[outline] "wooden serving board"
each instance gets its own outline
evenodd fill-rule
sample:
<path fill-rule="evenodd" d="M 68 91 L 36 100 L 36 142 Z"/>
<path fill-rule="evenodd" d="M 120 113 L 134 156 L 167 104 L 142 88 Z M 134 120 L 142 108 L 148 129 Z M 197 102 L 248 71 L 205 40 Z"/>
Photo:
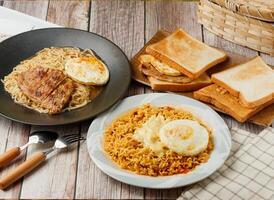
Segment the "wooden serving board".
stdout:
<path fill-rule="evenodd" d="M 159 30 L 145 45 L 131 60 L 132 74 L 132 78 L 138 82 L 139 82 L 148 86 L 150 86 L 149 82 L 146 76 L 141 73 L 138 67 L 141 63 L 138 61 L 138 57 L 146 52 L 145 51 L 145 50 L 147 46 L 153 43 L 155 43 L 159 41 L 169 35 L 170 33 L 164 30 Z M 251 58 L 246 57 L 236 54 L 230 52 L 226 52 L 227 56 L 228 54 L 228 59 L 224 62 L 217 65 L 207 70 L 207 74 L 210 76 L 214 73 L 219 72 L 236 65 L 244 62 L 250 59 Z M 272 104 L 247 120 L 247 121 L 252 123 L 255 124 L 263 126 L 270 126 L 274 119 L 274 104 Z M 193 92 L 176 92 L 176 94 L 178 94 L 186 96 L 193 98 Z M 207 104 L 211 107 L 217 111 L 227 114 L 222 110 L 221 110 L 210 104 Z"/>

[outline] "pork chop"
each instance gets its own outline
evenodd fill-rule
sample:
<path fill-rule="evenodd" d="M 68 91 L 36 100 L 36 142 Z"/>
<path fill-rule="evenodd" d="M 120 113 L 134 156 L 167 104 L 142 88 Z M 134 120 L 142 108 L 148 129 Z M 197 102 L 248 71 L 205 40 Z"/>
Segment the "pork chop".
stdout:
<path fill-rule="evenodd" d="M 42 100 L 41 106 L 44 108 L 48 109 L 50 115 L 51 114 L 55 114 L 61 112 L 64 107 L 68 102 L 70 99 L 71 93 L 73 92 L 74 88 L 73 80 L 72 82 L 70 79 L 67 79 L 61 83 L 43 102 Z"/>
<path fill-rule="evenodd" d="M 43 108 L 47 109 L 49 114 L 55 114 L 61 112 L 64 107 L 68 102 L 74 89 L 74 85 L 72 80 L 68 79 L 62 71 L 54 69 L 40 67 L 36 67 L 28 70 L 19 74 L 18 79 L 17 79 L 19 87 L 24 94 L 31 99 L 36 102 L 40 104 Z"/>
<path fill-rule="evenodd" d="M 58 86 L 66 77 L 64 73 L 62 71 L 54 69 L 40 67 L 36 67 L 28 70 L 19 74 L 18 79 L 18 84 L 21 91 L 31 99 L 35 101 L 41 102 L 50 95 L 51 92 L 58 87 Z"/>

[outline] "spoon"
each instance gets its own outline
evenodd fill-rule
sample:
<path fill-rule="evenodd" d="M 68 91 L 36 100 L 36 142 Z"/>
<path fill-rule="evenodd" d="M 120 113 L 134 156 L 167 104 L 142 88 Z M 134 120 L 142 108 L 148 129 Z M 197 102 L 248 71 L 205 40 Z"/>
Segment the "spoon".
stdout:
<path fill-rule="evenodd" d="M 5 189 L 13 183 L 24 176 L 29 173 L 34 169 L 39 166 L 42 162 L 46 160 L 48 154 L 54 151 L 54 150 L 67 148 L 75 143 L 86 139 L 77 134 L 72 134 L 70 135 L 65 135 L 57 139 L 52 147 L 45 151 L 37 152 L 35 153 L 31 156 L 24 162 L 11 171 L 6 175 L 5 176 L 0 178 L 0 190 L 4 190 Z"/>
<path fill-rule="evenodd" d="M 0 168 L 7 165 L 13 160 L 20 155 L 22 151 L 26 149 L 29 145 L 34 144 L 39 144 L 37 143 L 43 144 L 49 142 L 55 141 L 58 137 L 58 135 L 56 132 L 48 131 L 36 131 L 32 133 L 31 132 L 28 143 L 20 147 L 15 147 L 10 149 L 1 155 L 0 156 Z"/>

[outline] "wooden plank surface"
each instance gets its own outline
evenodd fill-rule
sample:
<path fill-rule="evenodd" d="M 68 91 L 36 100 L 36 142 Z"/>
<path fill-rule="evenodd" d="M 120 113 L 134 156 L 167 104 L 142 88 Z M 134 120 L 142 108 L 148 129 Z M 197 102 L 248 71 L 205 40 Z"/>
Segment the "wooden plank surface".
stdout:
<path fill-rule="evenodd" d="M 30 128 L 28 125 L 24 125 L 19 123 L 13 122 L 10 120 L 0 117 L 0 128 L 1 132 L 0 147 L 0 153 L 2 153 L 7 150 L 13 147 L 22 145 L 28 141 L 29 129 Z M 4 191 L 0 191 L 0 198 L 3 199 L 16 199 L 20 197 L 20 193 L 22 184 L 22 181 L 18 181 L 18 182 L 14 184 L 8 188 Z M 13 169 L 25 160 L 25 152 L 22 152 L 21 156 L 15 160 L 9 165 L 0 170 L 0 176 L 1 176 L 7 173 L 11 170 Z"/>
<path fill-rule="evenodd" d="M 190 2 L 183 2 L 175 0 L 169 1 L 161 0 L 163 1 L 146 1 L 146 20 L 145 25 L 146 29 L 145 32 L 145 36 L 146 42 L 160 29 L 164 29 L 171 32 L 180 27 L 184 29 L 189 33 L 198 39 L 202 41 L 202 30 L 200 25 L 196 23 L 196 14 L 195 5 Z M 160 199 L 174 198 L 178 197 L 182 191 L 182 187 L 177 189 L 161 190 L 157 190 L 145 189 L 145 198 L 149 199 L 162 198 Z"/>
<path fill-rule="evenodd" d="M 99 0 L 91 2 L 90 19 L 90 31 L 104 36 L 111 40 L 115 43 L 130 57 L 138 51 L 144 44 L 144 25 L 143 27 L 144 19 L 144 1 L 115 1 Z M 107 176 L 98 169 L 90 159 L 85 146 L 80 146 L 79 162 L 76 193 L 76 198 L 101 198 L 105 199 L 120 198 L 126 199 L 130 198 L 134 199 L 139 198 L 137 199 L 143 198 L 143 189 L 121 183 Z M 137 84 L 133 89 L 128 92 L 129 94 L 143 92 L 143 85 L 139 88 Z M 82 134 L 85 135 L 90 122 L 82 125 Z M 91 177 L 88 179 L 85 177 Z"/>
<path fill-rule="evenodd" d="M 49 1 L 48 0 L 44 0 L 26 1 L 22 1 L 14 0 L 16 1 L 5 0 L 7 1 L 3 1 L 3 6 L 15 10 L 19 11 L 32 16 L 37 17 L 41 19 L 46 19 L 47 14 L 47 10 Z"/>
<path fill-rule="evenodd" d="M 267 64 L 274 66 L 274 57 L 272 57 L 269 55 L 263 53 L 259 53 L 259 54 Z"/>
<path fill-rule="evenodd" d="M 78 159 L 78 148 L 77 144 L 70 150 L 65 150 L 60 153 L 51 155 L 46 164 L 41 167 L 32 174 L 25 178 L 21 194 L 21 198 L 40 198 L 59 199 L 57 198 L 66 199 L 74 199 Z M 88 24 L 89 1 L 64 1 L 51 0 L 47 8 L 47 20 L 60 25 L 87 30 Z M 78 133 L 80 132 L 80 124 L 74 124 L 69 126 L 49 127 L 43 127 L 33 126 L 31 131 L 40 130 L 50 130 L 58 132 L 60 135 Z M 28 154 L 31 155 L 35 151 L 40 150 L 34 147 L 29 150 Z M 37 178 L 44 180 L 37 184 Z M 63 11 L 67 9 L 67 13 Z"/>
<path fill-rule="evenodd" d="M 21 198 L 28 199 L 35 199 L 39 198 L 52 199 L 72 199 L 74 195 L 75 184 L 77 163 L 78 157 L 77 148 L 78 148 L 76 143 L 73 147 L 67 150 L 56 151 L 50 154 L 45 162 L 30 174 L 25 177 L 24 180 L 21 193 Z M 59 135 L 79 133 L 79 126 L 75 125 L 70 125 L 68 126 L 42 127 L 33 126 L 31 131 L 41 130 L 45 130 L 56 131 Z M 35 152 L 45 149 L 43 145 L 37 146 L 31 146 L 28 150 L 28 156 L 32 155 Z"/>
<path fill-rule="evenodd" d="M 16 122 L 12 122 L 11 120 L 5 119 L 2 117 L 0 117 L 0 127 L 1 137 L 0 141 L 1 147 L 0 149 L 1 153 L 8 149 L 13 147 L 22 145 L 28 141 L 28 137 L 30 128 L 30 126 L 21 124 Z M 47 9 L 42 9 L 48 7 L 48 1 L 41 0 L 43 1 L 35 1 L 37 2 L 29 1 L 23 3 L 16 1 L 2 1 L 3 6 L 9 8 L 43 19 L 45 19 L 47 13 Z M 20 197 L 21 190 L 22 184 L 22 179 L 14 184 L 5 191 L 0 191 L 0 198 L 3 199 L 10 198 L 15 199 Z M 14 168 L 23 161 L 25 160 L 25 154 L 22 154 L 21 158 L 17 159 L 12 165 L 4 169 L 0 169 L 0 174 L 1 176 L 9 171 Z"/>
<path fill-rule="evenodd" d="M 55 0 L 51 0 L 49 3 L 47 18 L 47 21 L 66 27 L 76 28 L 78 29 L 87 30 L 89 17 L 88 18 L 90 2 L 89 0 L 77 1 L 79 0 L 65 1 Z"/>
<path fill-rule="evenodd" d="M 198 4 L 191 2 L 186 2 L 175 0 L 170 1 L 162 0 L 153 1 L 135 0 L 126 1 L 122 0 L 84 0 L 80 1 L 76 0 L 17 0 L 13 1 L 5 0 L 2 5 L 63 26 L 82 29 L 97 33 L 106 37 L 116 43 L 126 54 L 130 59 L 157 30 L 162 28 L 167 30 L 172 31 L 179 27 L 184 29 L 196 38 L 214 46 L 218 47 L 247 56 L 253 56 L 258 55 L 258 52 L 243 47 L 224 40 L 212 34 L 197 23 L 196 10 Z M 53 154 L 47 162 L 31 174 L 15 184 L 8 190 L 4 192 L 0 190 L 0 199 L 9 198 L 24 198 L 75 199 L 96 198 L 109 199 L 113 198 L 132 199 L 174 199 L 179 196 L 183 188 L 165 190 L 158 190 L 146 189 L 127 185 L 108 177 L 95 166 L 89 157 L 85 142 L 74 146 L 69 152 L 65 151 L 59 154 Z M 56 131 L 61 134 L 78 133 L 85 136 L 92 119 L 82 123 L 74 124 L 67 126 L 47 127 L 31 126 L 23 125 L 0 117 L 0 129 L 1 133 L 0 144 L 0 152 L 4 151 L 8 148 L 26 143 L 30 131 L 41 130 L 47 129 Z M 229 127 L 239 127 L 254 133 L 258 133 L 262 128 L 248 123 L 240 124 L 231 118 L 226 116 L 222 115 Z M 125 96 L 144 93 L 153 92 L 152 90 L 134 81 Z M 264 54 L 260 54 L 267 63 L 274 65 L 274 58 Z M 28 149 L 28 157 L 35 151 L 47 148 L 34 146 Z M 1 170 L 0 175 L 11 169 L 17 165 L 13 165 L 6 170 Z M 16 164 L 22 162 L 25 158 L 23 155 Z"/>
<path fill-rule="evenodd" d="M 218 47 L 218 48 L 245 56 L 250 57 L 250 58 L 258 55 L 258 52 L 254 50 L 241 46 L 225 40 L 215 35 L 209 31 L 202 27 L 203 33 L 203 41 L 208 44 L 212 46 Z M 235 127 L 239 127 L 240 128 L 256 134 L 263 130 L 263 128 L 259 126 L 249 123 L 240 123 L 228 116 L 223 114 L 220 114 L 226 122 L 228 124 L 229 128 Z"/>

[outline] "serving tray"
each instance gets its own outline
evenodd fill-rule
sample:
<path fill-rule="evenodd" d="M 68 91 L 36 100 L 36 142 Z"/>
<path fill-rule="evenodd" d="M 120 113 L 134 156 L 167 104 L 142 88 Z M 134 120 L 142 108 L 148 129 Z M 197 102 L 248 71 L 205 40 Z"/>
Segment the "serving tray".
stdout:
<path fill-rule="evenodd" d="M 149 45 L 153 43 L 157 42 L 169 35 L 170 33 L 164 30 L 159 30 L 145 45 L 131 60 L 132 76 L 132 78 L 136 81 L 148 86 L 150 86 L 148 79 L 139 71 L 138 67 L 141 63 L 137 60 L 140 55 L 145 53 L 145 48 Z M 229 52 L 225 51 L 229 58 L 224 62 L 217 65 L 206 71 L 209 76 L 214 73 L 222 71 L 229 68 L 246 61 L 250 59 L 250 58 Z M 255 124 L 263 126 L 270 126 L 274 119 L 274 104 L 272 104 L 256 114 L 246 121 L 253 123 L 254 124 Z M 172 92 L 174 93 L 186 96 L 193 98 L 193 92 Z M 207 104 L 211 107 L 217 111 L 223 113 L 227 114 L 227 113 L 210 104 Z"/>

